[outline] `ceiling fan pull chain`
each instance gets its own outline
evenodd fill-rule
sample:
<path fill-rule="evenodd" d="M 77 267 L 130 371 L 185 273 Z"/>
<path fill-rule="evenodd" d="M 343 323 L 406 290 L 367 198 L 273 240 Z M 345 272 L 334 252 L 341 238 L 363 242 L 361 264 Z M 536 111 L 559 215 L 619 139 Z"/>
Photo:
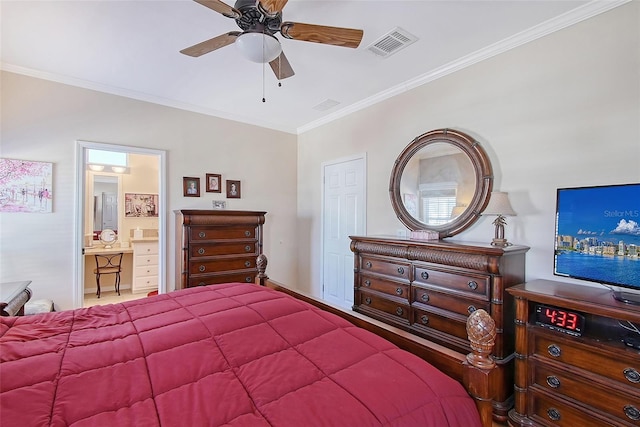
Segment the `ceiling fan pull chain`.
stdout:
<path fill-rule="evenodd" d="M 264 103 L 266 102 L 265 93 L 265 63 L 263 60 L 262 65 L 262 90 L 263 94 L 262 101 Z M 264 37 L 262 41 L 263 53 L 263 58 L 264 60 L 265 52 L 265 40 Z"/>

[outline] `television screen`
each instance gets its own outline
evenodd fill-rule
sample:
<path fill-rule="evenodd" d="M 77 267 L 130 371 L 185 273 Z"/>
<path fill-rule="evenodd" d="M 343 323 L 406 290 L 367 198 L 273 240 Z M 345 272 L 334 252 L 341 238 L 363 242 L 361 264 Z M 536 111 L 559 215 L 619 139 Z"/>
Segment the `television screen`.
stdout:
<path fill-rule="evenodd" d="M 640 183 L 631 184 L 572 188 L 562 188 L 557 190 L 554 273 L 557 275 L 640 290 Z"/>

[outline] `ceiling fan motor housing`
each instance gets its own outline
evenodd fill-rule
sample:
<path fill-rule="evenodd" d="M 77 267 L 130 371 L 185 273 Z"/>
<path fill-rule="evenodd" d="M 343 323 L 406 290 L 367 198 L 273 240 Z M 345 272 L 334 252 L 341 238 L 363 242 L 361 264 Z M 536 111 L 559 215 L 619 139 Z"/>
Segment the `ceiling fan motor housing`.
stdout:
<path fill-rule="evenodd" d="M 280 11 L 274 14 L 269 14 L 259 6 L 260 4 L 254 0 L 237 0 L 234 7 L 241 12 L 241 16 L 235 20 L 238 26 L 245 32 L 263 32 L 272 35 L 278 32 L 282 22 L 282 15 Z"/>

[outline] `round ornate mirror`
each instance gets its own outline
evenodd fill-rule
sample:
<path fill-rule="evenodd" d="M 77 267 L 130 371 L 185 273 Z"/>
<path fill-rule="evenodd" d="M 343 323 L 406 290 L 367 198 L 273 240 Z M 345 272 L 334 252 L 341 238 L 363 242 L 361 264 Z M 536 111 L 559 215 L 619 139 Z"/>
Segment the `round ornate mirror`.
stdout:
<path fill-rule="evenodd" d="M 412 231 L 421 230 L 437 231 L 440 238 L 450 237 L 461 232 L 473 224 L 488 203 L 493 183 L 492 169 L 488 156 L 479 143 L 469 136 L 461 132 L 449 129 L 440 129 L 428 132 L 415 138 L 402 152 L 397 159 L 392 170 L 389 190 L 392 205 L 400 221 Z"/>

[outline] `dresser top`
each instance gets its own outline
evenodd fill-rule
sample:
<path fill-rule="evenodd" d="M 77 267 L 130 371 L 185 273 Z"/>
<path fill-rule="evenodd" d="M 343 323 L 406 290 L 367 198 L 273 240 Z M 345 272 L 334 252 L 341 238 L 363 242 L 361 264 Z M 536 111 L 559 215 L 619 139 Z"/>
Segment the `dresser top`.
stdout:
<path fill-rule="evenodd" d="M 529 247 L 521 245 L 512 245 L 504 247 L 493 246 L 488 242 L 472 242 L 452 240 L 424 240 L 405 238 L 387 235 L 372 235 L 370 236 L 349 236 L 352 241 L 355 241 L 403 246 L 423 247 L 446 251 L 467 252 L 467 253 L 474 252 L 486 254 L 500 255 L 508 253 L 521 252 L 529 251 Z"/>

